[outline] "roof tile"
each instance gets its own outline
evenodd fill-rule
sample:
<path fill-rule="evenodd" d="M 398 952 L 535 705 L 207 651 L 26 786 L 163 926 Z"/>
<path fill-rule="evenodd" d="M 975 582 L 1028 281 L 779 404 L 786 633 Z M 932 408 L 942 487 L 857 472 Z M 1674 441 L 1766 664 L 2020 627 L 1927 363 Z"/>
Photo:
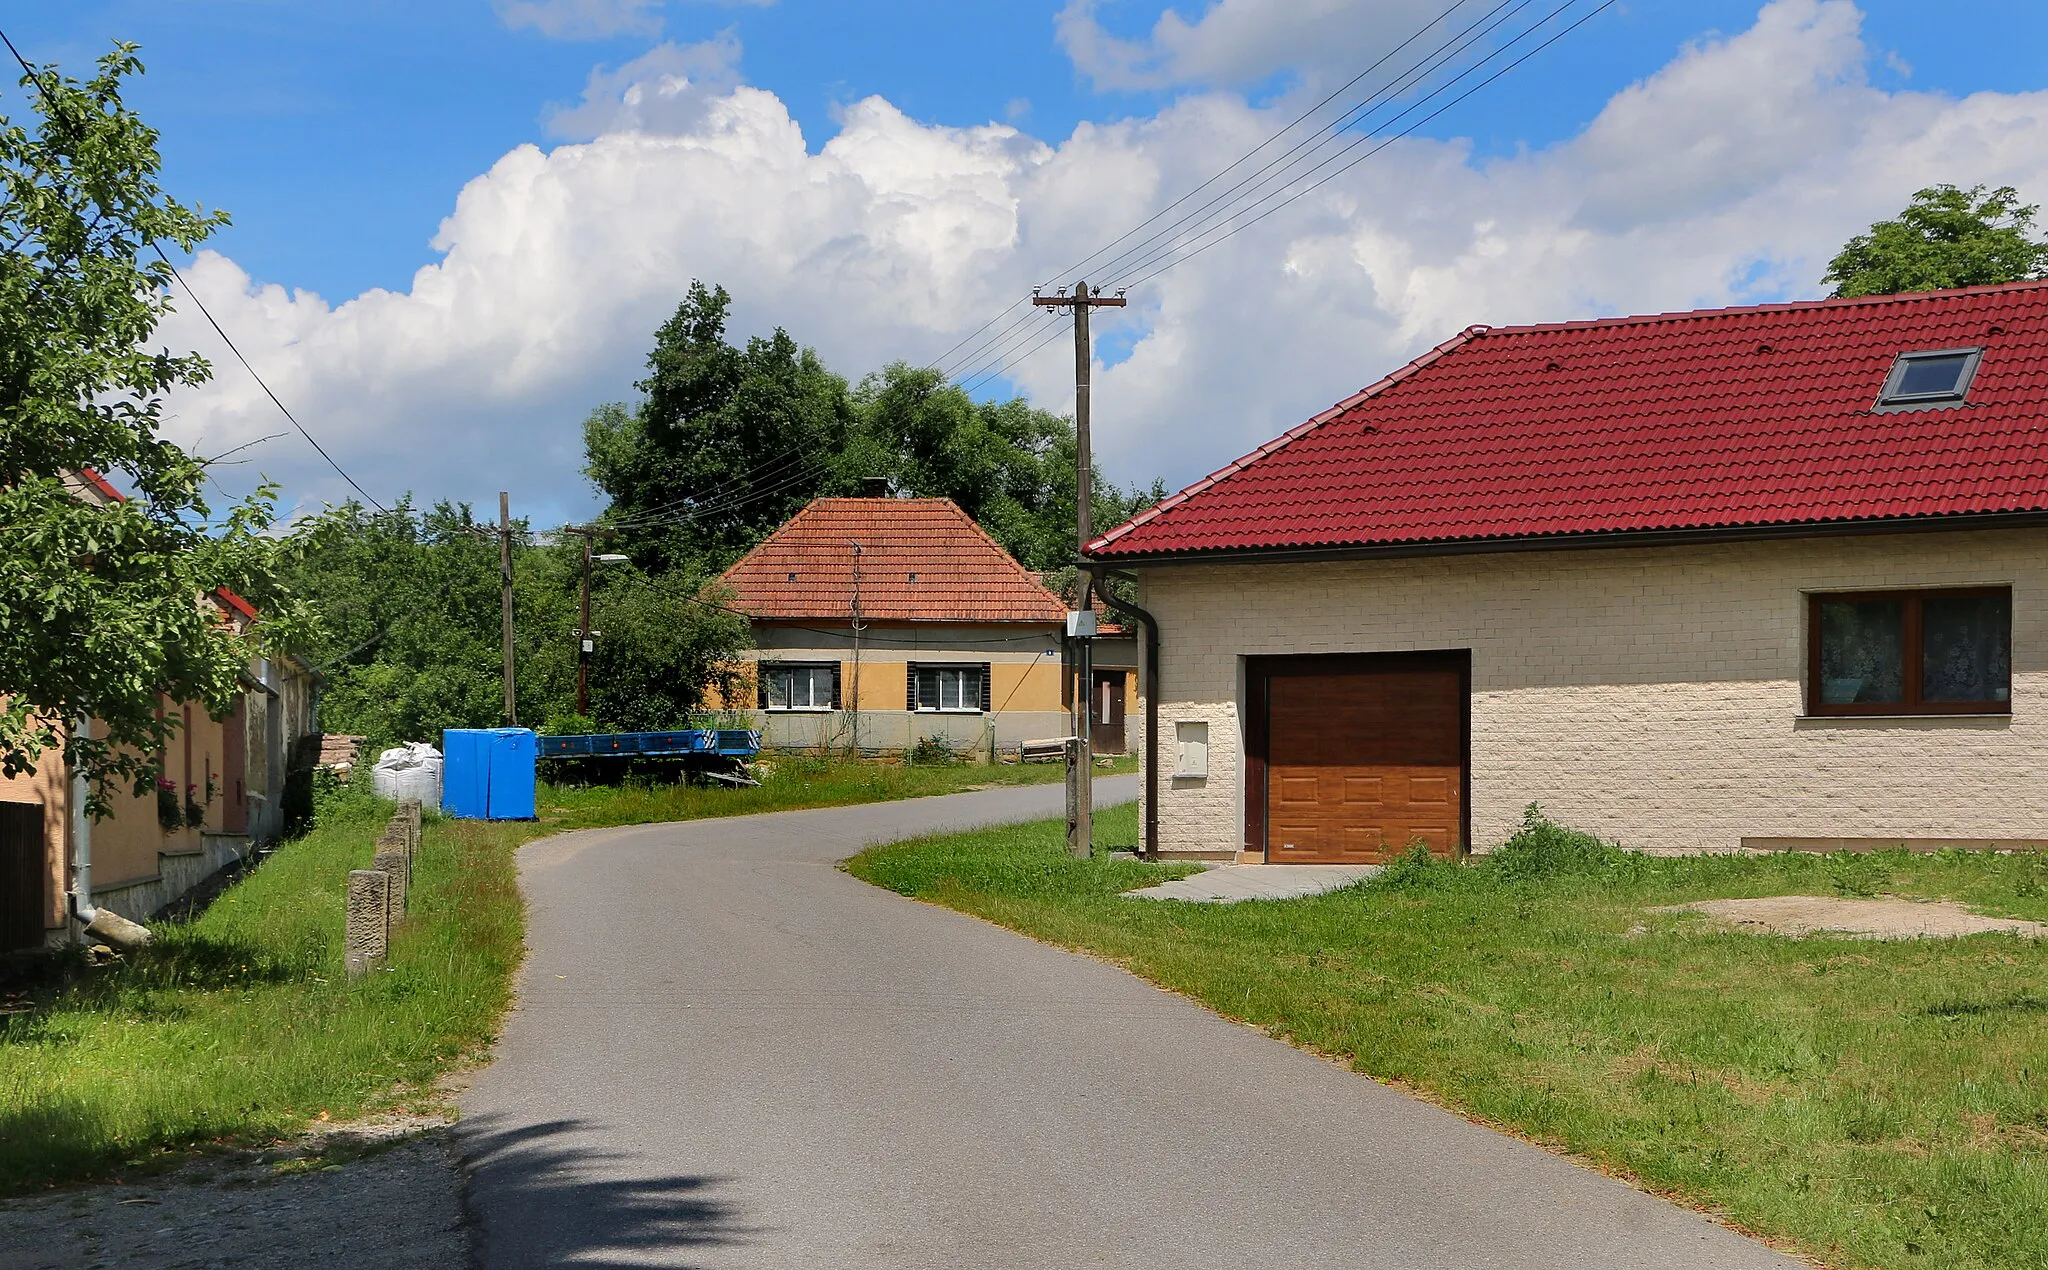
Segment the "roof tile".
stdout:
<path fill-rule="evenodd" d="M 1105 558 L 1225 551 L 1282 550 L 2048 511 L 2048 283 L 2023 283 L 1926 294 L 1823 301 L 1494 329 L 1472 327 L 1384 379 L 1096 540 L 1090 552 Z M 1961 346 L 1985 349 L 1965 407 L 1878 414 L 1872 408 L 1900 352 Z"/>
<path fill-rule="evenodd" d="M 866 619 L 886 621 L 1062 623 L 1065 607 L 971 518 L 949 499 L 819 498 L 806 506 L 722 575 L 740 609 L 758 618 L 849 620 L 853 612 L 855 543 L 859 543 L 861 613 Z"/>

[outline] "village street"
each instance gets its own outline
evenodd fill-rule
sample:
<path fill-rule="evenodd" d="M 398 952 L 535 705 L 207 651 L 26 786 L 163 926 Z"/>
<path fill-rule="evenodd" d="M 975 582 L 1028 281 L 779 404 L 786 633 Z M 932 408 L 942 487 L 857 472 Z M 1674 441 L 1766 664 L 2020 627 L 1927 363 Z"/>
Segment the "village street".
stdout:
<path fill-rule="evenodd" d="M 458 1137 L 469 1164 L 472 1233 L 482 1265 L 623 1264 L 778 1267 L 1763 1267 L 1795 1264 L 1700 1217 L 1266 1038 L 1103 964 L 863 884 L 833 866 L 865 843 L 934 830 L 1058 813 L 1061 790 L 1050 785 L 846 808 L 584 832 L 533 843 L 521 853 L 532 952 L 495 1060 L 467 1093 Z M 1133 778 L 1099 782 L 1102 801 L 1128 800 Z"/>

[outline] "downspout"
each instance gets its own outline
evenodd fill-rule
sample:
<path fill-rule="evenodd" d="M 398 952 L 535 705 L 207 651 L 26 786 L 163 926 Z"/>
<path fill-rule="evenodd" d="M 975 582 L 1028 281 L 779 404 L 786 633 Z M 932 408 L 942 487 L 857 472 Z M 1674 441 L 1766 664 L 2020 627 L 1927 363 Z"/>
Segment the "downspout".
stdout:
<path fill-rule="evenodd" d="M 99 909 L 92 903 L 91 818 L 86 809 L 91 787 L 85 774 L 74 765 L 72 784 L 72 880 L 68 895 L 71 915 L 79 925 L 79 936 L 84 943 L 103 943 L 122 951 L 131 951 L 151 943 L 152 934 L 146 927 L 126 919 L 109 909 Z M 76 736 L 90 738 L 90 716 L 81 715 L 76 722 Z"/>
<path fill-rule="evenodd" d="M 71 884 L 68 894 L 71 914 L 82 928 L 91 924 L 99 915 L 92 902 L 91 818 L 87 810 L 90 788 L 85 772 L 74 765 L 71 796 L 72 832 Z M 81 738 L 90 738 L 90 716 L 80 715 L 75 725 L 75 734 Z"/>
<path fill-rule="evenodd" d="M 1145 720 L 1143 857 L 1151 862 L 1159 859 L 1158 825 L 1159 761 L 1158 720 L 1159 715 L 1160 649 L 1159 625 L 1153 615 L 1139 606 L 1122 600 L 1109 588 L 1097 586 L 1097 590 L 1107 606 L 1136 619 L 1144 629 L 1145 656 L 1142 668 L 1140 688 L 1145 700 Z"/>

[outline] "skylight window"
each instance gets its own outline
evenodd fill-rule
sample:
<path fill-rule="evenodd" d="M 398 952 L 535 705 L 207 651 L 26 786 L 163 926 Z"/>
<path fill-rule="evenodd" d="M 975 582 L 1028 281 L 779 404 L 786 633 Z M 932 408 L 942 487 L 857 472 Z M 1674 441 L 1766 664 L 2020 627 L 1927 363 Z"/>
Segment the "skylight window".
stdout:
<path fill-rule="evenodd" d="M 1895 360 L 1877 405 L 1879 411 L 1933 408 L 1963 404 L 1982 351 L 1978 347 L 1903 353 Z"/>

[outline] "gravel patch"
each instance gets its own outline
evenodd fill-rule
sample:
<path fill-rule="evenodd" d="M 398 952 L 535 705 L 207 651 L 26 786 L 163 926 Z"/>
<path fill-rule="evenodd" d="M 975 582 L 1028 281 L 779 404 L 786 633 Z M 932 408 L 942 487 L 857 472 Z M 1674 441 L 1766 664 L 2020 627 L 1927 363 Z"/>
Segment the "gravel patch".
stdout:
<path fill-rule="evenodd" d="M 1746 899 L 1717 899 L 1649 909 L 1657 913 L 1700 912 L 1737 930 L 1794 936 L 1828 932 L 1872 939 L 1951 938 L 1989 932 L 2005 932 L 2032 938 L 2048 935 L 2048 926 L 2038 922 L 1982 916 L 1952 901 L 1918 901 L 1892 897 L 1869 899 L 1803 896 L 1782 896 Z"/>
<path fill-rule="evenodd" d="M 445 1120 L 394 1117 L 318 1130 L 284 1148 L 205 1155 L 160 1176 L 62 1189 L 41 1195 L 0 1201 L 0 1270 L 97 1270 L 128 1267 L 174 1270 L 202 1267 L 301 1267 L 327 1265 L 336 1270 L 466 1266 L 471 1260 L 462 1204 L 460 1164 Z"/>

